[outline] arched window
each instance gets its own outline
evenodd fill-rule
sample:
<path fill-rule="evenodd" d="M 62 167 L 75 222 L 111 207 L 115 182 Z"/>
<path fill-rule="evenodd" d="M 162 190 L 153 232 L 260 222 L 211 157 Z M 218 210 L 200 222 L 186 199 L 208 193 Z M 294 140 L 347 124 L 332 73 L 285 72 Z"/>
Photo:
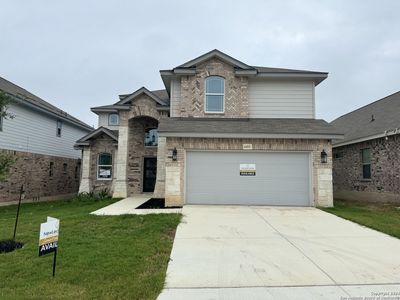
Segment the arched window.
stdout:
<path fill-rule="evenodd" d="M 104 180 L 111 180 L 112 178 L 112 155 L 109 153 L 101 153 L 98 155 L 97 178 L 97 179 Z"/>
<path fill-rule="evenodd" d="M 145 146 L 157 146 L 158 144 L 158 133 L 156 128 L 147 128 L 145 132 Z"/>
<path fill-rule="evenodd" d="M 224 82 L 224 78 L 217 76 L 211 76 L 206 78 L 205 83 L 205 112 L 214 113 L 224 113 L 224 89 L 225 91 Z"/>

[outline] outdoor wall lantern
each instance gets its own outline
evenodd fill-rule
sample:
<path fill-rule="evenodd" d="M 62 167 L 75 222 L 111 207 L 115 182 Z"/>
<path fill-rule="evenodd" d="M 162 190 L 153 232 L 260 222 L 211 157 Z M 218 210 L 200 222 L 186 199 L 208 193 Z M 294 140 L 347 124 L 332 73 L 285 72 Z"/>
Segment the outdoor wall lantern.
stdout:
<path fill-rule="evenodd" d="M 321 153 L 321 163 L 327 163 L 327 154 L 324 148 Z"/>
<path fill-rule="evenodd" d="M 176 146 L 172 151 L 172 156 L 171 157 L 173 161 L 177 161 L 177 151 Z"/>

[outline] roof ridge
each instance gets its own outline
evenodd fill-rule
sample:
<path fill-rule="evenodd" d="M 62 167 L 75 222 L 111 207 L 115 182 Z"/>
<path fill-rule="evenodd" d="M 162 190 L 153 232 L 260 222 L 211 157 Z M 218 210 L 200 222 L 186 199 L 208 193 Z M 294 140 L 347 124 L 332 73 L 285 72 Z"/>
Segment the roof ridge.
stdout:
<path fill-rule="evenodd" d="M 329 123 L 332 123 L 346 116 L 355 112 L 363 109 L 371 105 L 375 104 L 380 101 L 385 100 L 385 99 L 393 96 L 399 93 L 400 93 L 400 91 L 398 91 L 391 94 L 379 99 L 365 105 L 358 108 L 343 115 L 338 117 Z"/>

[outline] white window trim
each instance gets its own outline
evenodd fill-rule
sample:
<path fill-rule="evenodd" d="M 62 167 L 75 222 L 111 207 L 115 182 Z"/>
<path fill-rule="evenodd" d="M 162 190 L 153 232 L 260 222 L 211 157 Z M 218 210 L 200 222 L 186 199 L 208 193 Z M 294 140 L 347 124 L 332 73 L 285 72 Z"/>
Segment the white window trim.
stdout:
<path fill-rule="evenodd" d="M 61 120 L 57 120 L 56 123 L 56 136 L 58 137 L 62 137 L 62 133 L 63 123 Z M 58 129 L 60 129 L 60 134 L 58 133 Z M 60 126 L 57 125 L 61 124 L 60 125 Z"/>
<path fill-rule="evenodd" d="M 204 88 L 204 95 L 205 93 L 204 100 L 204 112 L 208 114 L 224 114 L 225 112 L 225 78 L 224 78 L 221 76 L 215 75 L 211 75 L 213 76 L 210 76 L 205 79 Z M 223 81 L 223 93 L 207 93 L 207 79 L 213 77 L 218 77 L 222 79 Z M 211 95 L 221 96 L 221 95 L 223 96 L 223 100 L 222 104 L 223 108 L 222 111 L 208 111 L 207 108 L 207 97 L 208 95 L 213 96 Z"/>
<path fill-rule="evenodd" d="M 119 126 L 119 120 L 120 122 L 119 118 L 119 114 L 117 113 L 112 113 L 108 114 L 108 125 L 111 126 Z M 117 117 L 118 119 L 116 124 L 113 124 L 110 122 L 112 114 L 113 115 L 117 115 Z"/>
<path fill-rule="evenodd" d="M 99 153 L 97 159 L 97 163 L 96 176 L 97 180 L 104 181 L 109 181 L 113 179 L 113 157 L 111 153 L 107 153 L 103 152 L 105 153 Z M 108 178 L 99 177 L 99 168 L 102 167 L 111 167 L 111 176 L 112 177 Z M 110 154 L 111 156 L 111 165 L 100 165 L 99 163 L 99 159 L 101 154 Z"/>

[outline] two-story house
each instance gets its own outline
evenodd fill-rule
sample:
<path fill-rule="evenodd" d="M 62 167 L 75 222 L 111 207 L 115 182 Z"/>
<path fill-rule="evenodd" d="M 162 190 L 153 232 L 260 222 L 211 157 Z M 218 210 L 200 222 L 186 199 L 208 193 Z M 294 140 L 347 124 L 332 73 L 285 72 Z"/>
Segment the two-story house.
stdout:
<path fill-rule="evenodd" d="M 99 115 L 99 128 L 77 141 L 76 146 L 83 149 L 81 191 L 105 188 L 110 189 L 115 197 L 124 197 L 145 192 L 153 193 L 153 197 L 165 198 L 166 206 L 180 206 L 186 204 L 231 204 L 254 205 L 333 206 L 332 191 L 332 149 L 331 140 L 342 137 L 327 122 L 315 119 L 315 87 L 327 77 L 328 73 L 250 66 L 217 50 L 214 50 L 170 70 L 160 70 L 165 90 L 151 91 L 143 87 L 128 95 L 121 95 L 115 104 L 92 108 L 93 112 Z"/>
<path fill-rule="evenodd" d="M 0 91 L 9 96 L 12 100 L 8 107 L 7 111 L 15 117 L 13 119 L 0 117 L 0 153 L 13 157 L 15 161 L 5 181 L 0 181 L 0 202 L 11 202 L 19 199 L 20 189 L 23 184 L 26 197 L 26 201 L 67 198 L 73 197 L 78 192 L 81 171 L 80 152 L 74 148 L 75 140 L 93 130 L 93 128 L 23 88 L 5 79 L 0 77 Z"/>

